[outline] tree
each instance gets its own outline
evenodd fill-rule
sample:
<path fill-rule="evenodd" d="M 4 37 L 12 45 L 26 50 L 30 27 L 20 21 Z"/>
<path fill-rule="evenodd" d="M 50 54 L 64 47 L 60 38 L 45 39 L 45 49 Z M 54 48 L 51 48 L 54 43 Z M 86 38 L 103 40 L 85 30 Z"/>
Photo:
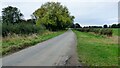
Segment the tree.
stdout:
<path fill-rule="evenodd" d="M 116 24 L 112 24 L 111 28 L 120 28 L 120 23 Z"/>
<path fill-rule="evenodd" d="M 108 26 L 106 24 L 102 27 L 107 28 Z"/>
<path fill-rule="evenodd" d="M 67 28 L 65 27 L 70 27 L 70 26 L 73 22 L 74 16 L 71 16 L 67 8 L 68 7 L 66 7 L 62 5 L 58 2 L 48 2 L 44 4 L 38 9 L 33 13 L 37 19 L 36 22 L 37 25 L 44 25 L 47 29 L 52 30 L 59 30 Z"/>
<path fill-rule="evenodd" d="M 22 19 L 23 15 L 24 14 L 20 13 L 20 9 L 19 11 L 18 8 L 10 6 L 7 7 L 2 9 L 2 15 L 3 23 L 8 23 L 6 24 L 10 23 L 14 23 L 12 24 L 17 23 Z"/>
<path fill-rule="evenodd" d="M 120 28 L 120 23 L 118 23 L 118 28 Z"/>
<path fill-rule="evenodd" d="M 73 22 L 70 27 L 71 28 L 75 28 L 75 24 Z"/>
<path fill-rule="evenodd" d="M 26 23 L 27 22 L 28 23 L 35 24 L 35 19 L 27 19 Z"/>
<path fill-rule="evenodd" d="M 2 21 L 2 17 L 0 15 L 0 25 Z"/>
<path fill-rule="evenodd" d="M 117 24 L 112 24 L 111 28 L 117 28 Z"/>
<path fill-rule="evenodd" d="M 83 28 L 78 24 L 80 23 L 76 23 L 75 26 L 77 28 Z"/>

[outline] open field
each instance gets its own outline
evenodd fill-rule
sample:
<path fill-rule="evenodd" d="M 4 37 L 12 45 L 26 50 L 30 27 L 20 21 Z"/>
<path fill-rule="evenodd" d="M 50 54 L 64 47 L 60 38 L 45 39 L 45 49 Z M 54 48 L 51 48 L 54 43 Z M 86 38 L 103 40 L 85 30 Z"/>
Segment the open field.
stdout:
<path fill-rule="evenodd" d="M 55 32 L 45 31 L 44 33 L 40 34 L 35 34 L 27 36 L 28 35 L 24 36 L 26 35 L 20 36 L 16 36 L 18 35 L 6 37 L 2 39 L 2 50 L 0 50 L 0 53 L 1 51 L 3 55 L 6 55 L 13 52 L 18 51 L 27 47 L 34 45 L 38 43 L 49 39 L 59 35 L 65 32 L 66 31 L 61 31 Z"/>
<path fill-rule="evenodd" d="M 113 30 L 113 35 L 115 36 L 117 36 L 115 35 L 120 36 L 120 28 L 115 28 L 111 29 Z"/>
<path fill-rule="evenodd" d="M 77 50 L 79 58 L 79 60 L 83 65 L 98 66 L 117 66 L 118 64 L 118 39 L 117 35 L 118 35 L 116 31 L 118 30 L 116 29 L 113 29 L 113 32 L 116 32 L 112 34 L 116 35 L 117 36 L 110 37 L 106 37 L 98 35 L 93 34 L 91 33 L 87 33 L 74 30 L 76 31 L 74 31 L 77 36 Z"/>

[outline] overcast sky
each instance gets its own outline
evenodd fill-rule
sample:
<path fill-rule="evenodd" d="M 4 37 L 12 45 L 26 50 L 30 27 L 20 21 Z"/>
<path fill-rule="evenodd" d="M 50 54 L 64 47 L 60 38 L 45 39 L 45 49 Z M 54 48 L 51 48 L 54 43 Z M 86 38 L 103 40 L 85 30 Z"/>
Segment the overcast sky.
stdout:
<path fill-rule="evenodd" d="M 73 14 L 75 17 L 74 22 L 77 23 L 75 22 L 81 23 L 79 24 L 83 26 L 90 25 L 99 25 L 110 24 L 108 25 L 115 23 L 117 23 L 118 19 L 118 1 L 120 0 L 43 0 L 45 1 L 41 0 L 35 0 L 37 1 L 33 0 L 0 0 L 0 11 L 2 11 L 2 8 L 9 6 L 13 6 L 19 8 L 22 13 L 24 14 L 24 18 L 26 19 L 30 18 L 30 15 L 43 4 L 46 2 L 51 1 L 57 1 L 62 3 L 60 4 L 67 6 L 72 16 Z M 1 12 L 0 14 L 1 16 Z"/>

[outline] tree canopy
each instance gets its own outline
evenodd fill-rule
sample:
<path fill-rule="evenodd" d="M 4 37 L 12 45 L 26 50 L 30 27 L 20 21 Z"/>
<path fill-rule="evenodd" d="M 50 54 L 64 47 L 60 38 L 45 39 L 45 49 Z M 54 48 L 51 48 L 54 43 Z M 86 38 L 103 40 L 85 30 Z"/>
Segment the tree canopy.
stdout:
<path fill-rule="evenodd" d="M 12 24 L 17 23 L 21 20 L 21 19 L 23 15 L 20 11 L 19 9 L 18 11 L 18 8 L 10 6 L 7 7 L 2 9 L 2 15 L 3 23 L 8 23 L 6 24 L 10 23 L 14 23 Z"/>
<path fill-rule="evenodd" d="M 75 26 L 75 28 L 82 28 L 79 23 L 76 23 Z"/>
<path fill-rule="evenodd" d="M 71 16 L 69 10 L 68 12 L 68 8 L 67 7 L 62 5 L 58 2 L 48 2 L 44 4 L 38 9 L 33 13 L 37 19 L 36 22 L 37 25 L 44 25 L 47 29 L 52 30 L 58 30 L 65 29 L 65 28 L 70 26 L 73 22 L 74 16 Z"/>
<path fill-rule="evenodd" d="M 109 27 L 105 24 L 104 26 L 103 24 L 103 28 L 107 28 Z"/>
<path fill-rule="evenodd" d="M 116 24 L 112 24 L 111 27 L 112 28 L 120 28 L 120 23 Z"/>

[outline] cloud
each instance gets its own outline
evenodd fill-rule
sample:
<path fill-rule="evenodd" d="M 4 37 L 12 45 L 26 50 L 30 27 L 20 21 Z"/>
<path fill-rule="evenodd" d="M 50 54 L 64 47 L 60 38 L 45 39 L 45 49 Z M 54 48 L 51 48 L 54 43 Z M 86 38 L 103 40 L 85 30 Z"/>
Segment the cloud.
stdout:
<path fill-rule="evenodd" d="M 48 1 L 60 1 L 62 5 L 63 5 L 67 6 L 72 16 L 73 15 L 75 16 L 75 20 L 73 21 L 78 22 L 82 25 L 98 25 L 109 24 L 113 22 L 116 22 L 114 18 L 117 18 L 118 14 L 118 3 L 116 3 L 120 0 L 2 0 L 2 6 L 0 6 L 0 8 L 3 8 L 8 6 L 9 5 L 14 6 L 20 9 L 26 19 L 30 18 L 30 15 L 44 3 Z"/>
<path fill-rule="evenodd" d="M 43 2 L 52 1 L 65 2 L 71 2 L 69 1 L 74 2 L 118 2 L 120 0 L 1 0 L 1 2 Z"/>

